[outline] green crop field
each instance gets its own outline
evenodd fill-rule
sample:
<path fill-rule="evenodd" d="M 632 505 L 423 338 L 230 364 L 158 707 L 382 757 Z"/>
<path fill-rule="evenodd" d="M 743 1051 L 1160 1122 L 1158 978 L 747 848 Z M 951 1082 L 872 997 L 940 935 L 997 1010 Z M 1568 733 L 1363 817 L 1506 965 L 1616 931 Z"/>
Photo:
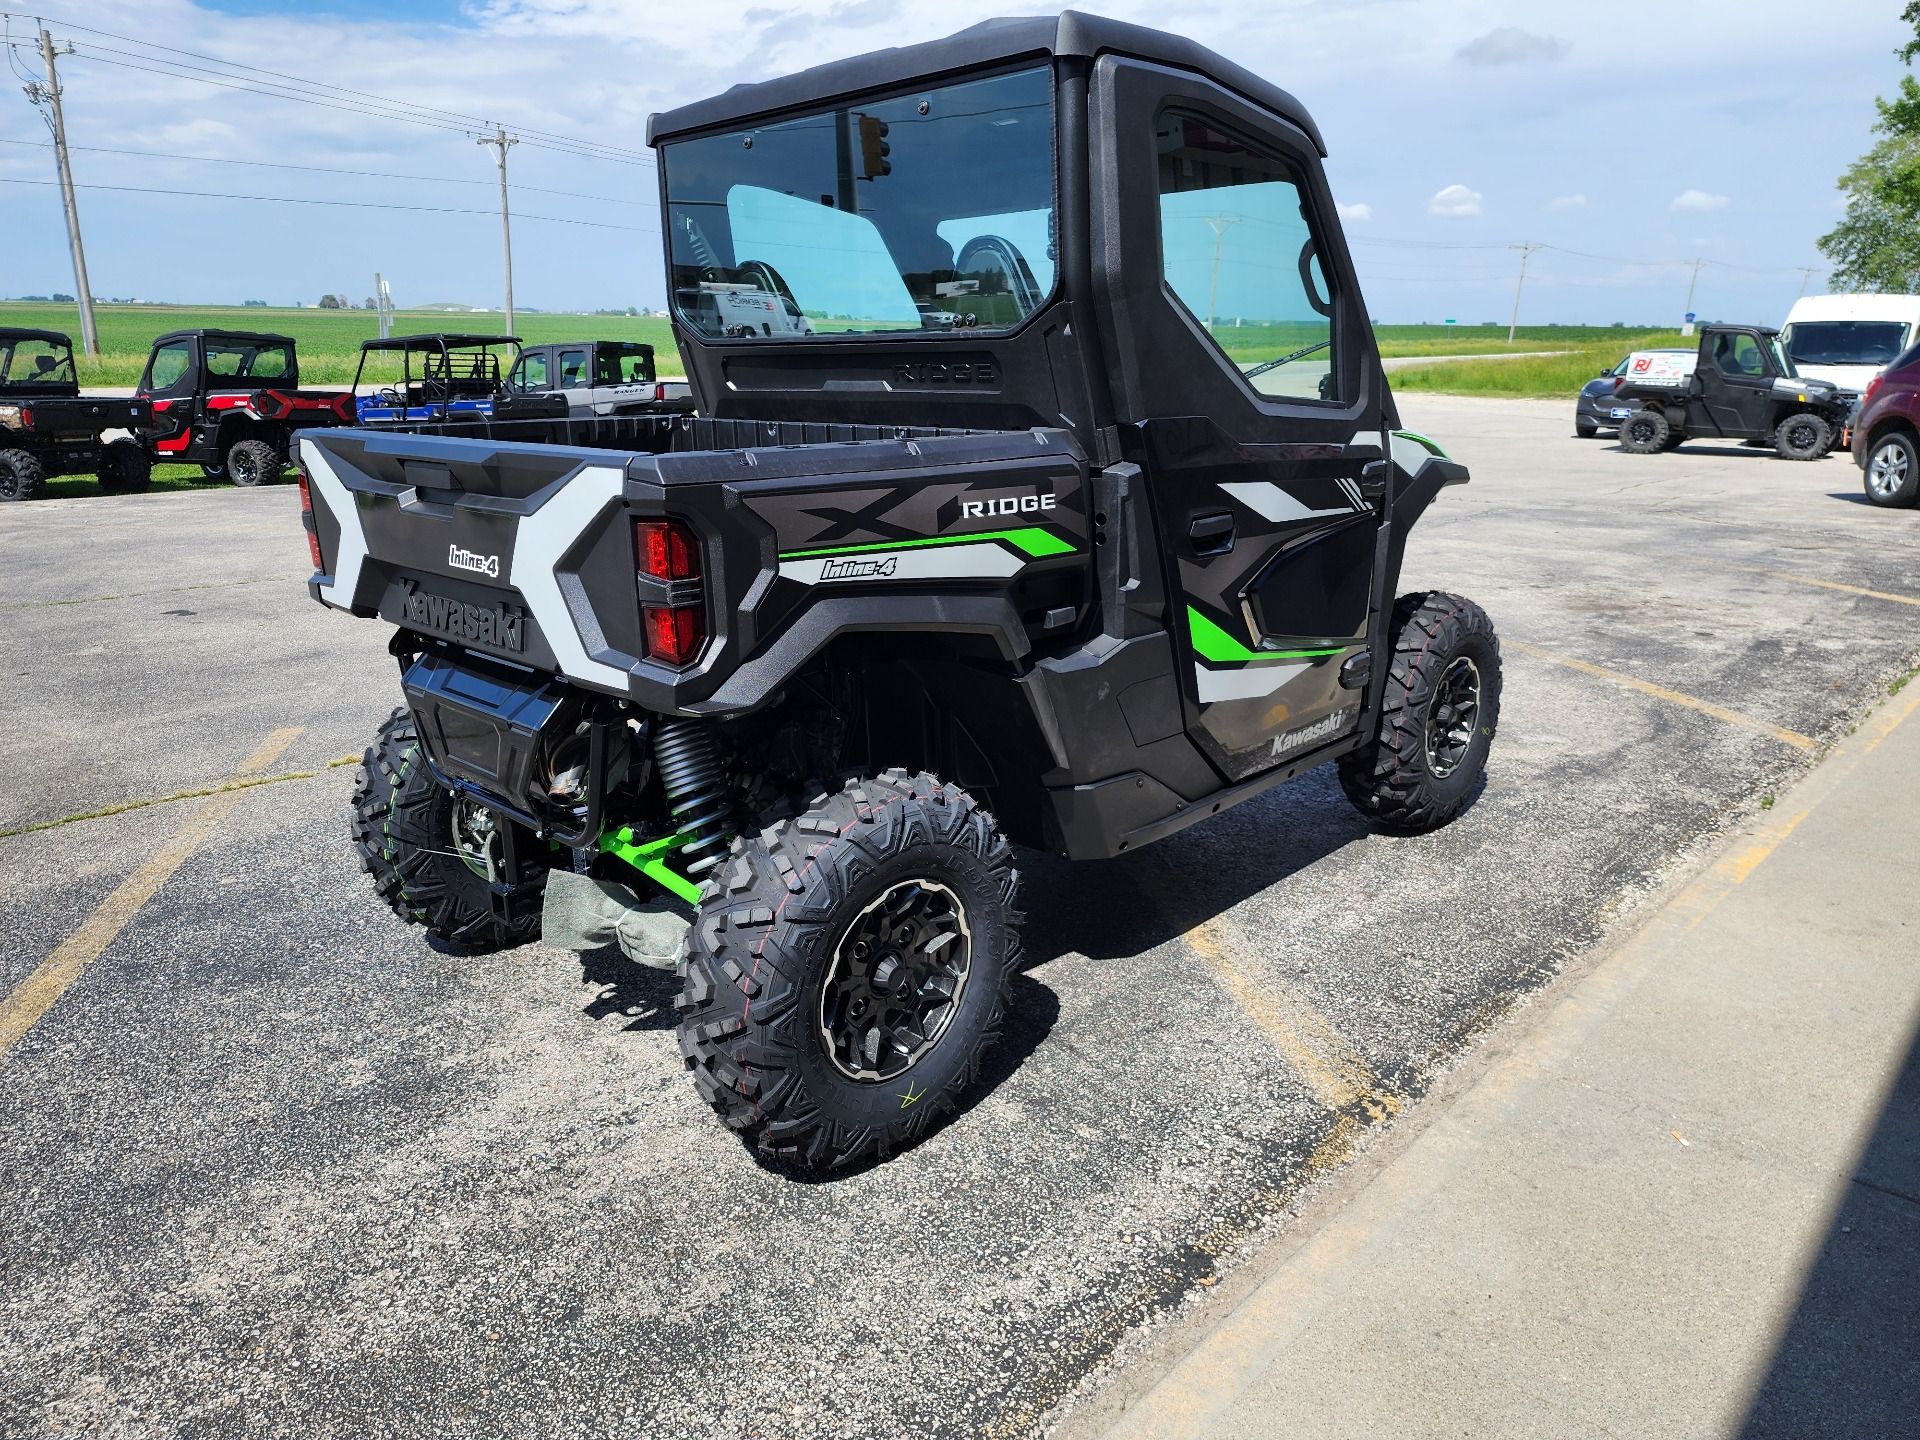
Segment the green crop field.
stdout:
<path fill-rule="evenodd" d="M 344 384 L 353 378 L 361 342 L 377 334 L 376 317 L 369 311 L 222 306 L 102 305 L 96 308 L 102 354 L 96 361 L 81 360 L 82 384 L 127 386 L 136 383 L 153 337 L 168 330 L 205 327 L 268 330 L 292 336 L 298 342 L 302 382 L 315 385 Z M 1379 325 L 1375 330 L 1383 356 L 1474 355 L 1592 346 L 1623 352 L 1642 342 L 1646 331 L 1590 326 L 1532 326 L 1520 328 L 1509 343 L 1504 326 Z M 638 340 L 655 346 L 663 375 L 679 370 L 668 320 L 657 317 L 520 313 L 515 320 L 520 338 L 530 343 L 596 338 Z M 1309 327 L 1294 325 L 1220 325 L 1215 330 L 1226 350 L 1246 362 L 1296 348 L 1312 339 Z M 0 324 L 78 332 L 76 307 L 67 303 L 0 301 Z M 483 332 L 499 327 L 499 315 L 400 310 L 395 316 L 395 334 L 461 329 Z M 1423 381 L 1407 386 L 1412 370 L 1398 372 L 1394 383 L 1409 388 L 1436 388 L 1422 369 Z M 1501 366 L 1523 366 L 1530 375 L 1547 362 L 1514 360 Z M 1533 393 L 1498 388 L 1487 393 Z M 1464 383 L 1480 384 L 1470 373 Z"/>
<path fill-rule="evenodd" d="M 1447 361 L 1398 369 L 1389 377 L 1393 389 L 1524 398 L 1573 399 L 1582 385 L 1635 349 L 1693 346 L 1698 342 L 1669 331 L 1607 331 L 1605 341 L 1585 340 L 1563 354 Z"/>
<path fill-rule="evenodd" d="M 369 311 L 196 306 L 96 305 L 101 355 L 96 361 L 79 360 L 83 384 L 128 386 L 136 384 L 154 336 L 174 329 L 225 328 L 285 333 L 297 341 L 301 381 L 311 385 L 343 385 L 354 378 L 360 343 L 377 335 L 376 316 Z M 636 340 L 653 344 L 667 373 L 678 369 L 668 321 L 662 318 L 517 313 L 515 326 L 521 340 L 532 343 L 594 338 Z M 483 333 L 501 328 L 500 315 L 397 310 L 394 319 L 395 335 L 447 330 Z M 63 303 L 0 301 L 0 324 L 64 331 L 77 339 L 79 327 L 75 306 Z"/>

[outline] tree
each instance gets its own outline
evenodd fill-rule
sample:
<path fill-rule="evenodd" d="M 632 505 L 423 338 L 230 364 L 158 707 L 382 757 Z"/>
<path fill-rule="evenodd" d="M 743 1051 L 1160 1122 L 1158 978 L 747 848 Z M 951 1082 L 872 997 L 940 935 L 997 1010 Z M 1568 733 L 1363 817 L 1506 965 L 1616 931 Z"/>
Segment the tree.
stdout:
<path fill-rule="evenodd" d="M 1829 282 L 1835 290 L 1910 293 L 1920 288 L 1920 85 L 1911 75 L 1903 77 L 1895 99 L 1875 101 L 1879 116 L 1872 131 L 1882 138 L 1838 179 L 1838 187 L 1847 197 L 1847 211 L 1839 224 L 1817 241 L 1820 251 L 1835 264 Z M 1910 0 L 1901 17 L 1915 28 L 1915 38 L 1895 53 L 1909 65 L 1920 55 L 1920 0 Z"/>
<path fill-rule="evenodd" d="M 332 293 L 323 294 L 318 303 L 318 308 L 329 309 L 339 309 L 346 308 L 342 298 Z"/>

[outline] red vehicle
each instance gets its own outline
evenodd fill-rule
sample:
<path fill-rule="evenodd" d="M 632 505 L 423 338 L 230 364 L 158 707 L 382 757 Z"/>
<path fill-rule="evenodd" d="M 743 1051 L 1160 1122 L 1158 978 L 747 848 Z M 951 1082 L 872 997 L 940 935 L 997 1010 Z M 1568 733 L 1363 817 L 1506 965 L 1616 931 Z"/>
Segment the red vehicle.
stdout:
<path fill-rule="evenodd" d="M 1869 384 L 1852 423 L 1852 451 L 1863 472 L 1863 487 L 1868 501 L 1882 507 L 1910 507 L 1920 500 L 1920 344 L 1903 353 Z"/>
<path fill-rule="evenodd" d="M 206 476 L 248 486 L 272 482 L 286 470 L 295 433 L 308 428 L 355 424 L 350 390 L 300 390 L 295 340 L 285 335 L 218 330 L 184 330 L 157 337 L 135 395 L 152 403 L 154 428 L 148 442 L 154 460 L 199 464 Z"/>

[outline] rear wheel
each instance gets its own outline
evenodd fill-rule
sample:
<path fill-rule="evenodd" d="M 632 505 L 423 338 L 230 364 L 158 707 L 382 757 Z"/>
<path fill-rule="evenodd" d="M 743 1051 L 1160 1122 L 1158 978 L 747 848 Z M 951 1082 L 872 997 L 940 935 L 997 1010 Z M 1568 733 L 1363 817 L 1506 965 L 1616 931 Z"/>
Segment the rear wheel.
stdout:
<path fill-rule="evenodd" d="M 1619 429 L 1619 441 L 1622 449 L 1635 454 L 1655 454 L 1669 448 L 1673 430 L 1665 415 L 1657 409 L 1641 409 L 1624 418 Z"/>
<path fill-rule="evenodd" d="M 227 451 L 226 471 L 233 484 L 244 487 L 252 487 L 276 481 L 286 468 L 286 457 L 278 448 L 266 441 L 250 439 L 238 442 Z"/>
<path fill-rule="evenodd" d="M 151 459 L 144 447 L 134 440 L 122 438 L 109 443 L 101 453 L 98 478 L 103 491 L 112 494 L 126 494 L 144 492 L 149 488 L 151 477 Z"/>
<path fill-rule="evenodd" d="M 1863 472 L 1863 486 L 1867 499 L 1875 505 L 1890 508 L 1912 507 L 1920 496 L 1920 450 L 1913 435 L 1906 432 L 1893 432 L 1874 442 Z"/>
<path fill-rule="evenodd" d="M 354 845 L 381 898 L 403 920 L 422 925 L 439 938 L 475 951 L 500 949 L 529 942 L 538 936 L 547 867 L 546 846 L 523 828 L 513 831 L 521 878 L 509 896 L 504 918 L 494 905 L 489 876 L 503 873 L 506 818 L 466 798 L 456 797 L 434 779 L 425 759 L 411 713 L 403 706 L 392 713 L 365 754 L 353 801 Z"/>
<path fill-rule="evenodd" d="M 40 461 L 26 450 L 0 450 L 0 501 L 22 501 L 40 498 L 44 491 L 45 473 Z"/>
<path fill-rule="evenodd" d="M 1502 680 L 1500 651 L 1491 620 L 1476 604 L 1457 596 L 1436 592 L 1402 597 L 1394 608 L 1395 646 L 1375 736 L 1338 762 L 1339 779 L 1347 798 L 1377 827 L 1395 834 L 1423 833 L 1444 825 L 1466 808 L 1480 788 L 1498 719 Z"/>
<path fill-rule="evenodd" d="M 706 887 L 681 965 L 680 1044 L 698 1089 L 721 1119 L 768 1158 L 807 1167 L 835 1167 L 877 1159 L 918 1141 L 971 1083 L 998 1032 L 1018 954 L 1017 876 L 1008 844 L 966 793 L 925 774 L 894 770 L 816 797 L 802 813 L 737 841 Z"/>
<path fill-rule="evenodd" d="M 1834 437 L 1832 429 L 1824 418 L 1810 412 L 1799 412 L 1784 419 L 1775 430 L 1775 451 L 1783 460 L 1810 461 L 1822 458 L 1831 447 Z"/>
<path fill-rule="evenodd" d="M 1583 418 L 1576 418 L 1576 434 L 1578 438 L 1588 439 L 1597 438 L 1599 431 L 1598 425 Z"/>

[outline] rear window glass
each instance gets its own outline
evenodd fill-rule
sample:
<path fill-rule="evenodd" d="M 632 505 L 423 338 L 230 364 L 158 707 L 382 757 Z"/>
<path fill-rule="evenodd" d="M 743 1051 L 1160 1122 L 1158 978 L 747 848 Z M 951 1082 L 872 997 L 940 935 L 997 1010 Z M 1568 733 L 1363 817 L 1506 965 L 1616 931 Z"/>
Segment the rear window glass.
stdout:
<path fill-rule="evenodd" d="M 69 347 L 38 338 L 22 338 L 10 343 L 0 342 L 0 382 L 13 385 L 74 383 L 75 373 Z"/>
<path fill-rule="evenodd" d="M 205 344 L 204 363 L 209 376 L 218 379 L 283 379 L 293 371 L 293 353 L 290 345 L 255 345 L 239 342 L 210 340 Z"/>

